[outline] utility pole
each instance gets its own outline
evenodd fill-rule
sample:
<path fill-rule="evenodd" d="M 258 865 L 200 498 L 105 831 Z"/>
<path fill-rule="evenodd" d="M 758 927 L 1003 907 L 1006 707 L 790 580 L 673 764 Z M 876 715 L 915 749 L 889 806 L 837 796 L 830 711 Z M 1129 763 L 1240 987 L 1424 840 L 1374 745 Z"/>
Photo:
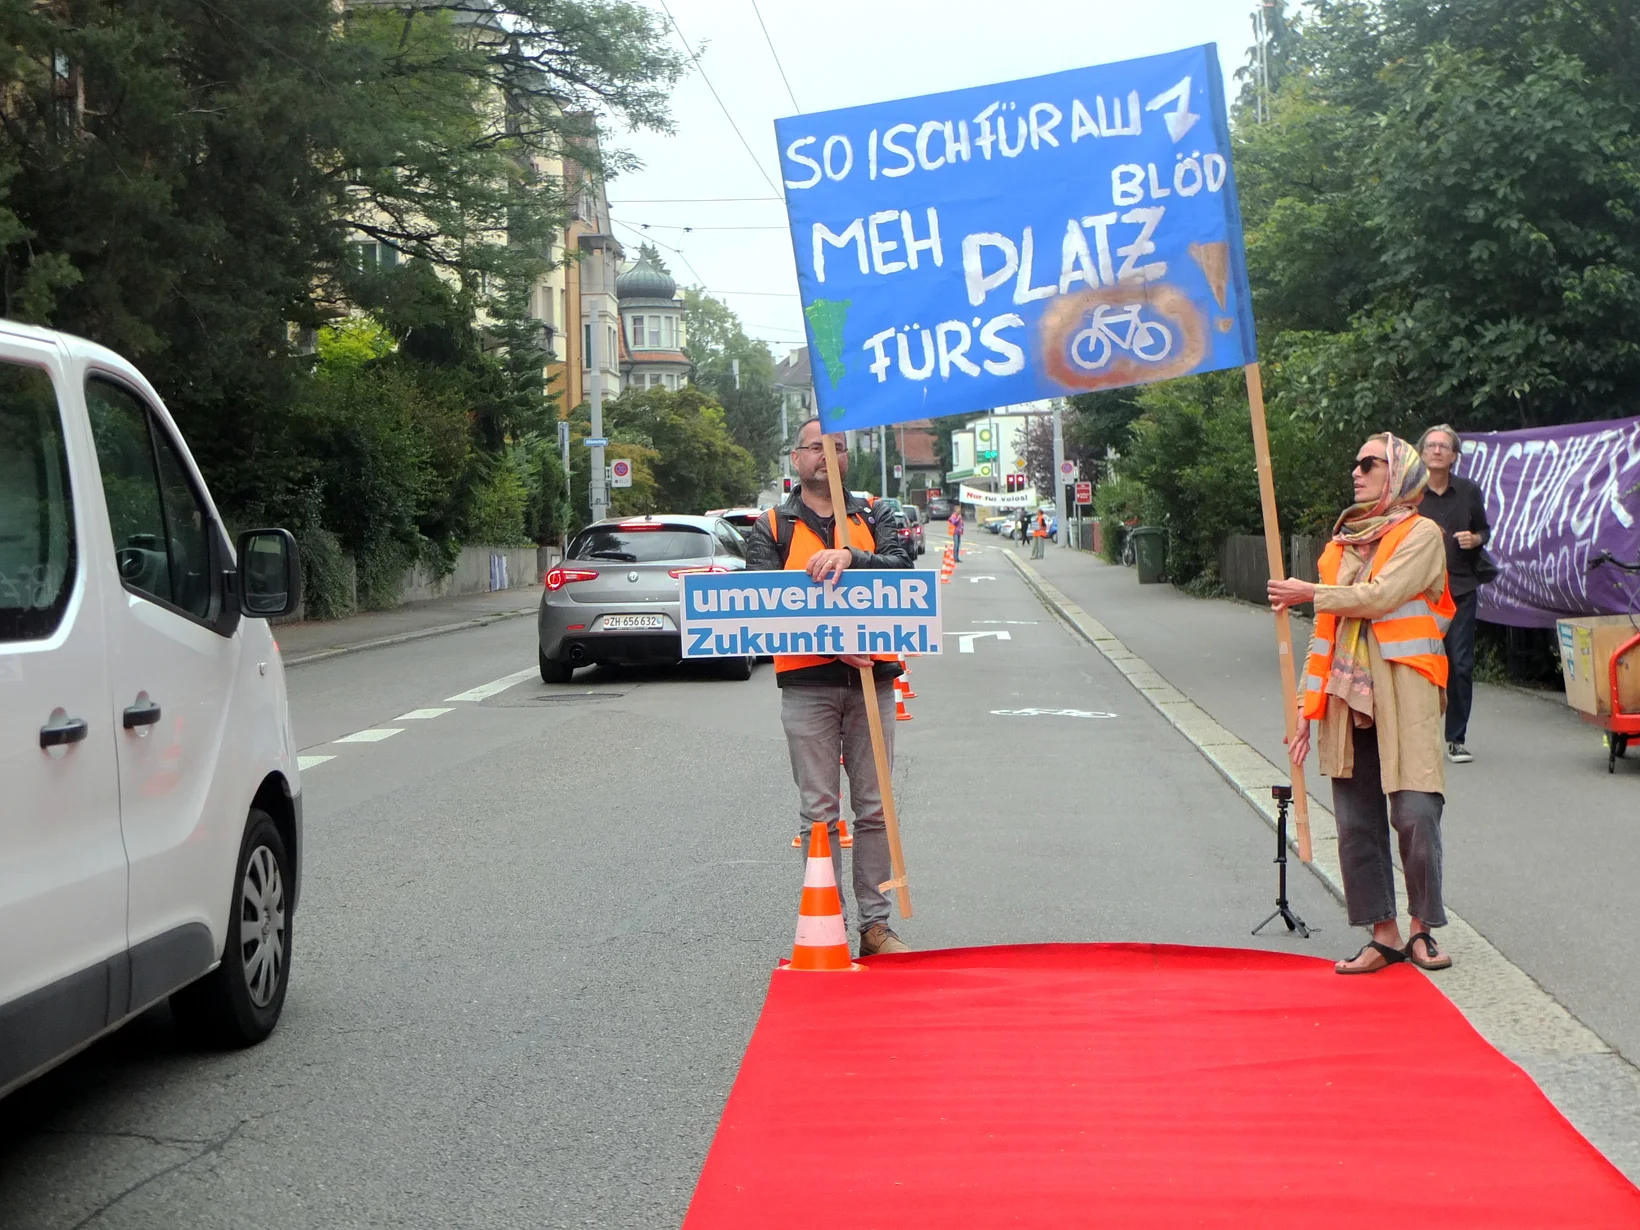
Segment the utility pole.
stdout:
<path fill-rule="evenodd" d="M 1060 546 L 1068 545 L 1069 528 L 1066 516 L 1065 489 L 1062 467 L 1065 457 L 1062 420 L 1062 399 L 1054 398 L 1052 402 L 1053 470 L 1057 539 Z"/>
<path fill-rule="evenodd" d="M 591 312 L 587 361 L 591 369 L 591 388 L 589 396 L 592 440 L 603 439 L 600 345 L 604 325 L 596 302 Z M 608 494 L 606 485 L 605 450 L 601 443 L 590 447 L 590 479 L 589 500 L 591 519 L 596 522 L 608 516 Z M 584 252 L 595 253 L 600 295 L 606 291 L 602 256 L 617 243 L 610 234 L 587 234 L 579 237 L 578 244 Z M 587 283 L 583 271 L 582 286 Z"/>

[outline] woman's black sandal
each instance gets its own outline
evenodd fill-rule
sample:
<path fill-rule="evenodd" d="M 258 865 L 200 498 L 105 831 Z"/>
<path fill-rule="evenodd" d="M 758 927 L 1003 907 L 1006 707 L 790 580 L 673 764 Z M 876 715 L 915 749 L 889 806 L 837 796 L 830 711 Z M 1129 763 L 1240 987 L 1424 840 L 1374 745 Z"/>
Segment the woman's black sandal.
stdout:
<path fill-rule="evenodd" d="M 1452 967 L 1452 958 L 1439 950 L 1433 937 L 1428 931 L 1422 931 L 1413 935 L 1408 942 L 1404 951 L 1405 957 L 1418 967 L 1427 971 L 1443 970 Z M 1427 959 L 1423 959 L 1418 956 L 1414 946 L 1420 940 L 1424 941 L 1429 955 Z"/>
<path fill-rule="evenodd" d="M 1367 968 L 1341 968 L 1335 964 L 1335 972 L 1342 975 L 1373 974 L 1410 959 L 1407 953 L 1374 940 L 1363 946 L 1350 960 L 1353 961 L 1358 959 L 1370 948 L 1374 949 L 1384 958 L 1385 964 L 1379 967 Z"/>

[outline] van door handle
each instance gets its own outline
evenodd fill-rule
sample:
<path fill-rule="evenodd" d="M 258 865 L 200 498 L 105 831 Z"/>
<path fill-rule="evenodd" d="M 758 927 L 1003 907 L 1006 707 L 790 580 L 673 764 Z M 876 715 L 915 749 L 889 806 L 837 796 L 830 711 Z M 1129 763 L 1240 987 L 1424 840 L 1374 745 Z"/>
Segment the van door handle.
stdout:
<path fill-rule="evenodd" d="M 149 700 L 146 704 L 137 704 L 126 708 L 123 712 L 123 727 L 128 730 L 153 725 L 159 722 L 161 715 L 161 706 Z"/>
<path fill-rule="evenodd" d="M 65 717 L 56 718 L 40 728 L 39 741 L 42 749 L 72 744 L 82 741 L 88 736 L 89 727 L 85 719 Z"/>

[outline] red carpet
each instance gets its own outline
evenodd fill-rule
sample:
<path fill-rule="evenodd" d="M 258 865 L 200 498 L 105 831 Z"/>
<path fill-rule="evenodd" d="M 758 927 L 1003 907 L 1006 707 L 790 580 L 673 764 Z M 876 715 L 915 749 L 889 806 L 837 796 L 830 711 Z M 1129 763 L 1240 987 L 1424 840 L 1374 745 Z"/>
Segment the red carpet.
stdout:
<path fill-rule="evenodd" d="M 800 974 L 777 971 L 698 1184 L 684 1227 L 807 1228 L 1155 1227 L 1476 1228 L 1640 1228 L 1640 1192 L 1586 1142 L 1518 1068 L 1487 1044 L 1422 974 L 1403 966 L 1372 977 L 1340 978 L 1319 958 L 1238 950 L 1135 945 L 1051 945 L 953 950 L 874 959 L 864 974 Z"/>

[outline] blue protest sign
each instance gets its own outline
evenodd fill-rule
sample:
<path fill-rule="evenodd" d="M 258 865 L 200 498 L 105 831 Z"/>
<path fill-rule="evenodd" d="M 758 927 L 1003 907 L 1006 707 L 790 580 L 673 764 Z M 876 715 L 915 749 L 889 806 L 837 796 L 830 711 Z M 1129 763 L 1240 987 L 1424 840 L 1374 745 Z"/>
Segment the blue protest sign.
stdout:
<path fill-rule="evenodd" d="M 776 126 L 817 398 L 828 431 L 962 412 L 1245 365 L 1256 360 L 1256 349 L 1217 50 L 1210 44 L 1172 53 L 984 87 L 783 119 Z"/>
<path fill-rule="evenodd" d="M 838 583 L 821 585 L 798 570 L 721 573 L 687 573 L 682 576 L 681 631 L 685 658 L 787 654 L 939 654 L 941 627 L 938 575 L 935 571 L 858 569 L 845 571 Z"/>

